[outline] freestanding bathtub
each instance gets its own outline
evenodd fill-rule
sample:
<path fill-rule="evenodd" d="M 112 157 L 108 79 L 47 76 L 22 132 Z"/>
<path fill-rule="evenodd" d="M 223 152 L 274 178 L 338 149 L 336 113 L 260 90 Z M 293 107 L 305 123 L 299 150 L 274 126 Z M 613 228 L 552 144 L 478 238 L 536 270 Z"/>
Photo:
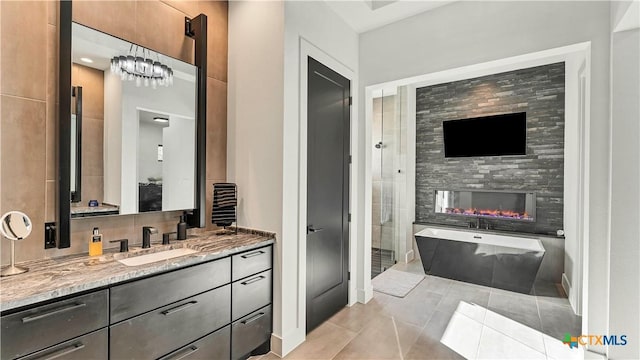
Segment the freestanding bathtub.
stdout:
<path fill-rule="evenodd" d="M 524 237 L 487 233 L 480 231 L 432 227 L 428 227 L 415 234 L 417 244 L 425 273 L 457 280 L 524 293 L 530 293 L 545 252 L 540 240 L 533 237 Z"/>

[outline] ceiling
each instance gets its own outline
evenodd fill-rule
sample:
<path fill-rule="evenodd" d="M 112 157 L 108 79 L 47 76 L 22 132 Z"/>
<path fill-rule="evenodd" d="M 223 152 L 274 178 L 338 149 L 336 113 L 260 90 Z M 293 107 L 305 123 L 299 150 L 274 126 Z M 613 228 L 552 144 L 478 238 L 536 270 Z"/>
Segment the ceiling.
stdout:
<path fill-rule="evenodd" d="M 359 33 L 365 32 L 436 8 L 454 1 L 450 0 L 439 1 L 431 0 L 349 0 L 342 1 L 330 0 L 325 0 L 328 6 L 335 12 L 352 28 Z"/>
<path fill-rule="evenodd" d="M 156 126 L 161 127 L 168 127 L 169 123 L 160 122 L 154 121 L 154 118 L 157 117 L 168 119 L 170 118 L 170 115 L 166 114 L 153 112 L 144 110 L 138 110 L 139 112 L 139 121 L 142 122 Z"/>
<path fill-rule="evenodd" d="M 132 44 L 126 41 L 76 23 L 72 23 L 72 62 L 104 71 L 110 68 L 111 58 L 115 56 L 131 54 Z M 151 52 L 153 58 L 157 59 L 172 68 L 174 72 L 174 76 L 187 81 L 194 82 L 197 70 L 194 65 L 184 62 L 156 52 Z M 82 58 L 91 59 L 90 63 L 82 60 Z M 133 49 L 137 49 L 137 45 L 133 44 Z M 144 48 L 140 46 L 140 55 Z"/>

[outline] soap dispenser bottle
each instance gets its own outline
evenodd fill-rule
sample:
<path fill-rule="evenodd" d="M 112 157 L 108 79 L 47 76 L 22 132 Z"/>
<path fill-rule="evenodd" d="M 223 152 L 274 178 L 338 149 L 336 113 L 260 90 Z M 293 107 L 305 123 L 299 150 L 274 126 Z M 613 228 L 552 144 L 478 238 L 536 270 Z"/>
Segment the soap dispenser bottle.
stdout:
<path fill-rule="evenodd" d="M 177 225 L 177 240 L 185 240 L 187 237 L 187 233 L 186 214 L 184 213 L 180 216 L 180 220 L 178 224 Z"/>
<path fill-rule="evenodd" d="M 99 231 L 98 227 L 94 227 L 93 229 L 93 233 L 90 239 L 89 246 L 89 255 L 92 256 L 97 256 L 102 255 L 103 251 L 102 240 L 102 234 L 99 233 Z"/>

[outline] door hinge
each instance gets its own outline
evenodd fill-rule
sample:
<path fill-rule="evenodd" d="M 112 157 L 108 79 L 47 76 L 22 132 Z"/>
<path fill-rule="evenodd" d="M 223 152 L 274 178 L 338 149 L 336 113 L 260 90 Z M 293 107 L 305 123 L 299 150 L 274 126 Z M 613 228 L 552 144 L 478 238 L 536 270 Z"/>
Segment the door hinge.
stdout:
<path fill-rule="evenodd" d="M 348 159 L 348 163 L 351 164 L 352 164 L 352 155 L 349 155 Z"/>
<path fill-rule="evenodd" d="M 348 222 L 351 222 L 351 213 L 348 213 Z"/>
<path fill-rule="evenodd" d="M 350 272 L 348 272 L 348 280 L 350 280 Z"/>
<path fill-rule="evenodd" d="M 353 99 L 351 95 L 349 98 L 349 105 L 351 106 L 353 102 Z"/>

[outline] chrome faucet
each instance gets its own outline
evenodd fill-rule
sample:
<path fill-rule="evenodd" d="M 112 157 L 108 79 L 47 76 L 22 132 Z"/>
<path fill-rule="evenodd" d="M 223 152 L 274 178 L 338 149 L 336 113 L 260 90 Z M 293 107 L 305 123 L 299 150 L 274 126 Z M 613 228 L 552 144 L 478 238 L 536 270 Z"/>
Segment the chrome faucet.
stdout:
<path fill-rule="evenodd" d="M 150 238 L 151 234 L 155 234 L 157 233 L 157 229 L 153 227 L 147 226 L 142 227 L 143 237 L 142 248 L 149 248 L 151 247 L 150 242 Z"/>

